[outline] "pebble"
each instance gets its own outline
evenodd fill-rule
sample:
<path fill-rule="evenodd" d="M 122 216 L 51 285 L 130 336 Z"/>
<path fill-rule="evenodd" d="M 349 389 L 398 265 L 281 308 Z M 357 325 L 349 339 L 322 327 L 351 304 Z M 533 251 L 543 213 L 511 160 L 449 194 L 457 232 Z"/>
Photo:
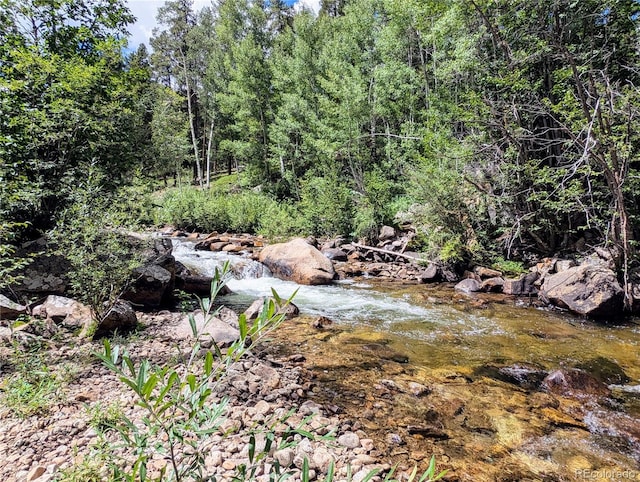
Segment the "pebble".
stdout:
<path fill-rule="evenodd" d="M 351 432 L 346 432 L 338 438 L 338 443 L 343 446 L 350 449 L 354 449 L 360 446 L 360 440 L 359 436 L 355 433 Z"/>
<path fill-rule="evenodd" d="M 274 457 L 278 462 L 281 467 L 289 467 L 293 462 L 295 456 L 295 452 L 290 448 L 284 448 L 286 449 L 279 450 L 274 453 Z"/>

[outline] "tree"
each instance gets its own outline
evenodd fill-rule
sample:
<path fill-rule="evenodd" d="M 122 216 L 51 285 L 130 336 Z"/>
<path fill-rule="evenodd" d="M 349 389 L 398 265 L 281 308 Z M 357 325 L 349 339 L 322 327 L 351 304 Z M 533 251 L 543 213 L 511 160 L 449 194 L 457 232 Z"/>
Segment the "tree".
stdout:
<path fill-rule="evenodd" d="M 141 80 L 128 71 L 122 52 L 126 25 L 133 20 L 122 0 L 64 0 L 53 2 L 3 0 L 0 23 L 3 36 L 0 49 L 0 175 L 2 182 L 1 210 L 8 219 L 17 222 L 30 221 L 32 228 L 50 228 L 55 213 L 60 210 L 79 177 L 92 165 L 111 174 L 105 181 L 112 190 L 126 181 L 135 161 L 134 134 L 139 126 L 136 94 Z"/>
<path fill-rule="evenodd" d="M 191 53 L 190 33 L 196 25 L 196 18 L 192 8 L 193 0 L 173 0 L 165 3 L 158 11 L 157 17 L 158 23 L 168 28 L 162 31 L 155 29 L 151 41 L 154 51 L 152 61 L 159 80 L 183 94 L 186 101 L 190 135 L 193 155 L 194 181 L 203 187 L 203 176 L 200 144 L 202 140 L 201 123 L 197 93 L 197 86 L 200 81 Z"/>

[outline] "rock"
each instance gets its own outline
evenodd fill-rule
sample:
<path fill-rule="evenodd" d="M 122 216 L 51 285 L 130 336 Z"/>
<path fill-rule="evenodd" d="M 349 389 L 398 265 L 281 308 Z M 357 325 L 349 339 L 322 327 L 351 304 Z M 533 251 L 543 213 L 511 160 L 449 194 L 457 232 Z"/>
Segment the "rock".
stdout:
<path fill-rule="evenodd" d="M 503 277 L 493 277 L 484 280 L 481 285 L 482 291 L 489 292 L 498 292 L 498 293 L 503 291 L 504 281 Z"/>
<path fill-rule="evenodd" d="M 239 328 L 239 318 L 238 314 L 234 311 L 227 307 L 221 307 L 217 315 L 217 319 L 218 318 L 231 326 L 235 328 Z"/>
<path fill-rule="evenodd" d="M 408 388 L 410 392 L 414 395 L 418 397 L 422 397 L 430 394 L 432 390 L 428 387 L 419 383 L 413 382 L 409 382 L 408 384 Z"/>
<path fill-rule="evenodd" d="M 360 447 L 360 439 L 358 435 L 353 432 L 347 432 L 339 437 L 338 438 L 338 443 L 341 445 L 350 449 L 354 449 Z"/>
<path fill-rule="evenodd" d="M 65 276 L 71 268 L 69 261 L 61 255 L 36 255 L 32 262 L 25 268 L 24 277 L 21 284 L 17 289 L 33 294 L 56 294 L 61 295 L 65 292 L 68 281 Z M 45 248 L 46 243 L 41 246 Z"/>
<path fill-rule="evenodd" d="M 342 262 L 348 260 L 347 254 L 342 250 L 338 248 L 328 248 L 321 251 L 323 255 L 329 259 L 329 260 Z"/>
<path fill-rule="evenodd" d="M 385 241 L 393 238 L 396 236 L 396 232 L 394 228 L 386 225 L 381 228 L 378 238 L 379 241 Z"/>
<path fill-rule="evenodd" d="M 97 327 L 96 332 L 98 336 L 113 332 L 117 330 L 119 332 L 126 332 L 135 328 L 137 324 L 137 317 L 135 312 L 130 304 L 123 300 L 117 300 L 114 304 L 107 312 Z"/>
<path fill-rule="evenodd" d="M 19 316 L 27 313 L 27 307 L 15 302 L 11 300 L 5 296 L 0 294 L 0 319 L 5 319 L 14 320 Z"/>
<path fill-rule="evenodd" d="M 430 425 L 408 425 L 407 428 L 407 432 L 411 435 L 420 435 L 425 438 L 429 438 L 437 440 L 445 440 L 451 437 L 441 428 L 436 426 Z"/>
<path fill-rule="evenodd" d="M 275 276 L 281 279 L 293 281 L 305 285 L 311 285 L 330 284 L 336 274 L 331 261 L 315 248 L 307 243 L 304 239 L 298 238 L 288 242 L 271 245 L 264 248 L 260 254 L 259 260 L 268 267 Z"/>
<path fill-rule="evenodd" d="M 420 279 L 422 283 L 434 282 L 439 281 L 441 277 L 438 267 L 435 263 L 430 263 L 420 274 Z"/>
<path fill-rule="evenodd" d="M 377 358 L 385 360 L 390 360 L 399 363 L 407 363 L 410 361 L 408 356 L 393 349 L 383 344 L 377 343 L 362 344 L 362 348 L 367 351 L 372 352 Z"/>
<path fill-rule="evenodd" d="M 479 266 L 474 267 L 474 273 L 482 279 L 495 278 L 502 277 L 502 272 L 490 268 Z"/>
<path fill-rule="evenodd" d="M 73 330 L 88 326 L 92 320 L 92 312 L 89 306 L 83 304 L 73 299 L 55 295 L 49 295 L 42 304 L 35 307 L 32 311 L 33 316 L 52 320 L 54 323 L 59 324 L 68 329 Z"/>
<path fill-rule="evenodd" d="M 293 462 L 295 456 L 295 452 L 290 448 L 286 448 L 281 450 L 276 451 L 273 455 L 275 459 L 281 467 L 289 467 Z"/>
<path fill-rule="evenodd" d="M 284 314 L 286 319 L 293 318 L 299 314 L 299 309 L 294 303 L 287 303 L 283 305 L 278 305 L 276 300 L 270 297 L 269 299 L 260 298 L 251 304 L 244 313 L 248 321 L 255 320 L 262 311 L 267 300 L 272 301 L 276 306 L 276 314 Z"/>
<path fill-rule="evenodd" d="M 475 376 L 482 376 L 498 380 L 517 385 L 528 390 L 537 390 L 547 375 L 547 373 L 543 368 L 533 365 L 521 363 L 506 366 L 485 365 L 473 371 Z"/>
<path fill-rule="evenodd" d="M 195 320 L 196 328 L 200 339 L 205 347 L 207 341 L 213 341 L 221 348 L 227 347 L 240 338 L 239 330 L 217 318 L 210 318 L 206 321 L 202 310 L 195 310 L 192 314 Z M 173 335 L 178 339 L 184 340 L 187 339 L 193 339 L 193 334 L 189 320 L 189 314 L 182 317 L 179 323 L 173 330 Z"/>
<path fill-rule="evenodd" d="M 504 279 L 502 289 L 504 294 L 518 296 L 524 293 L 523 285 L 523 281 L 522 277 L 519 279 Z"/>
<path fill-rule="evenodd" d="M 175 284 L 175 288 L 183 291 L 187 293 L 194 294 L 201 297 L 209 297 L 211 289 L 211 284 L 214 278 L 210 276 L 199 275 L 193 273 L 185 266 L 181 262 L 176 262 Z M 219 292 L 220 295 L 225 295 L 231 293 L 231 291 L 228 287 L 224 286 Z"/>
<path fill-rule="evenodd" d="M 481 283 L 476 280 L 471 278 L 468 278 L 461 281 L 455 286 L 455 290 L 460 291 L 464 293 L 470 293 L 482 291 L 482 287 Z"/>
<path fill-rule="evenodd" d="M 403 445 L 406 443 L 402 438 L 401 436 L 395 433 L 390 433 L 386 435 L 385 440 L 387 444 L 392 446 L 395 445 Z"/>
<path fill-rule="evenodd" d="M 568 269 L 564 271 L 545 278 L 539 295 L 544 301 L 570 310 L 578 314 L 594 317 L 600 317 L 619 313 L 622 308 L 622 298 L 623 292 L 613 271 L 603 267 L 586 264 Z"/>
<path fill-rule="evenodd" d="M 604 357 L 598 357 L 579 364 L 575 367 L 587 372 L 598 380 L 605 384 L 609 385 L 613 384 L 618 385 L 622 385 L 630 382 L 631 380 L 621 367 L 616 363 Z"/>
<path fill-rule="evenodd" d="M 26 477 L 26 482 L 30 482 L 34 481 L 42 476 L 46 471 L 46 467 L 45 467 L 41 465 L 36 465 L 29 471 Z"/>
<path fill-rule="evenodd" d="M 571 268 L 576 266 L 576 262 L 572 260 L 557 260 L 554 267 L 557 274 L 565 271 Z"/>
<path fill-rule="evenodd" d="M 319 329 L 323 329 L 327 326 L 332 324 L 333 322 L 329 318 L 322 316 L 318 317 L 312 321 L 311 326 L 314 328 Z"/>
<path fill-rule="evenodd" d="M 549 392 L 554 394 L 572 398 L 585 398 L 593 396 L 600 397 L 605 397 L 610 395 L 610 391 L 606 385 L 585 371 L 577 369 L 559 369 L 549 374 L 543 381 L 542 387 Z"/>
<path fill-rule="evenodd" d="M 137 305 L 143 306 L 147 308 L 159 308 L 167 290 L 173 279 L 171 272 L 160 266 L 153 264 L 149 264 L 137 268 L 133 270 L 134 281 L 132 289 L 125 294 L 123 298 Z"/>

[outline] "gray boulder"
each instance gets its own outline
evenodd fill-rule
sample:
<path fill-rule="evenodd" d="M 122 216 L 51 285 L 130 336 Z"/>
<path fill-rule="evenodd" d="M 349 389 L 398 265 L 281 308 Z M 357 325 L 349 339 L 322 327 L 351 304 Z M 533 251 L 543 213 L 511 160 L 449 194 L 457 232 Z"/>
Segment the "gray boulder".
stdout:
<path fill-rule="evenodd" d="M 214 342 L 219 348 L 224 348 L 229 346 L 240 338 L 240 333 L 238 329 L 230 324 L 218 318 L 213 317 L 207 318 L 201 310 L 197 310 L 191 314 L 194 317 L 198 338 L 203 347 L 208 348 L 212 346 Z M 176 339 L 183 340 L 195 340 L 189 319 L 189 315 L 185 315 L 180 321 L 173 331 L 173 335 Z"/>
<path fill-rule="evenodd" d="M 88 326 L 91 322 L 93 317 L 90 307 L 74 299 L 56 295 L 49 295 L 43 303 L 33 308 L 32 313 L 34 317 L 50 320 L 66 329 L 73 330 Z"/>
<path fill-rule="evenodd" d="M 583 264 L 546 277 L 539 293 L 540 298 L 544 301 L 569 310 L 578 314 L 593 317 L 601 317 L 620 313 L 622 309 L 623 291 L 613 271 L 605 267 L 597 265 Z"/>
<path fill-rule="evenodd" d="M 469 293 L 478 292 L 482 291 L 482 284 L 478 281 L 472 278 L 468 278 L 461 281 L 455 286 L 455 290 L 465 293 Z"/>
<path fill-rule="evenodd" d="M 103 318 L 96 328 L 96 335 L 103 335 L 108 333 L 112 333 L 116 331 L 121 332 L 125 332 L 130 331 L 136 327 L 137 323 L 137 316 L 130 303 L 123 300 L 117 300 L 114 304 L 105 314 Z"/>

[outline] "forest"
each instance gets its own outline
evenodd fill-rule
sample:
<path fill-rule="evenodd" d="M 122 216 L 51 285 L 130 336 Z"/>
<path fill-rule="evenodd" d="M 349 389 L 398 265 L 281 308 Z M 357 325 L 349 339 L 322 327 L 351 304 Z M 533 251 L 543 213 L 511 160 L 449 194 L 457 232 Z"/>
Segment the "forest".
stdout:
<path fill-rule="evenodd" d="M 129 30 L 136 23 L 126 0 L 0 0 L 0 454 L 0 479 L 10 482 L 193 481 L 488 481 L 633 479 L 640 459 L 640 324 L 640 272 L 640 1 L 634 0 L 322 0 L 318 13 L 283 0 L 215 0 L 200 10 L 192 0 L 166 0 L 148 45 L 131 45 Z"/>
<path fill-rule="evenodd" d="M 159 25 L 149 43 L 132 51 L 127 44 L 127 28 L 134 20 L 124 0 L 0 0 L 0 197 L 1 273 L 6 280 L 21 261 L 11 255 L 17 243 L 49 233 L 78 232 L 89 218 L 92 225 L 139 226 L 168 223 L 185 230 L 259 232 L 275 238 L 297 234 L 367 239 L 384 224 L 413 223 L 418 231 L 411 248 L 453 263 L 509 261 L 529 262 L 559 253 L 585 253 L 597 246 L 609 246 L 626 281 L 637 264 L 639 80 L 638 3 L 634 0 L 597 1 L 405 0 L 323 0 L 319 14 L 289 7 L 281 0 L 220 0 L 197 12 L 189 0 L 168 0 L 158 12 Z"/>

